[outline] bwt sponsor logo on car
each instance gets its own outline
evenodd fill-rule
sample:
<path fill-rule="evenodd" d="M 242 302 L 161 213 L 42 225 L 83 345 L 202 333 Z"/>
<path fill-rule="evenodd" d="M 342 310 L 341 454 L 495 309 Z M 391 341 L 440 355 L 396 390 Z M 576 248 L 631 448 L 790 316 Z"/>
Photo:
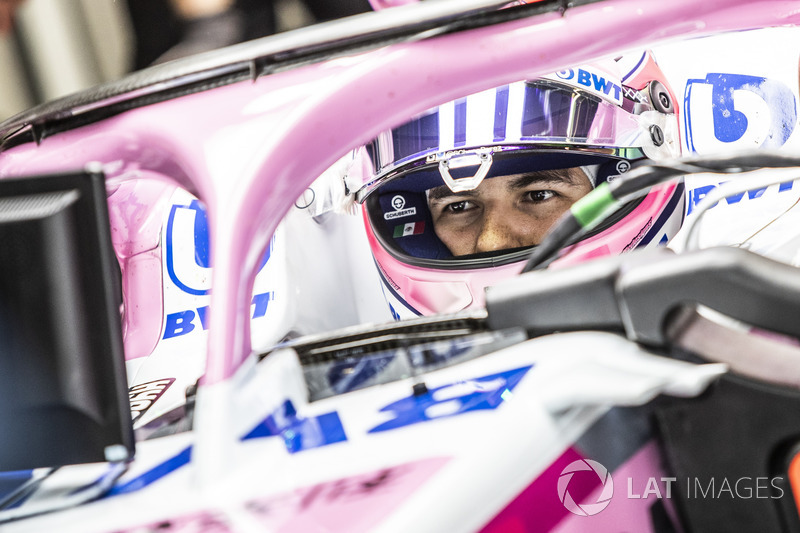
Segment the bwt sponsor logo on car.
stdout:
<path fill-rule="evenodd" d="M 779 499 L 785 497 L 786 491 L 781 487 L 784 477 L 752 477 L 744 476 L 739 478 L 687 477 L 680 480 L 676 477 L 654 477 L 642 478 L 626 477 L 627 489 L 625 496 L 628 500 L 671 499 L 679 492 L 684 499 L 726 499 L 730 500 L 769 499 Z M 572 462 L 564 468 L 559 476 L 556 487 L 559 499 L 567 510 L 576 515 L 586 517 L 598 514 L 608 507 L 614 495 L 614 482 L 610 473 L 601 463 L 588 459 L 581 459 Z"/>
<path fill-rule="evenodd" d="M 710 184 L 693 188 L 687 192 L 687 215 L 692 213 L 697 206 L 704 200 L 706 196 L 714 190 L 718 185 Z M 768 189 L 775 189 L 775 185 L 767 187 L 759 188 L 729 196 L 723 200 L 722 205 L 734 205 L 746 200 L 755 200 L 761 198 Z M 777 193 L 792 191 L 794 182 L 790 181 L 778 184 L 777 189 Z M 721 181 L 720 186 L 726 183 Z M 710 208 L 717 207 L 718 203 Z"/>
<path fill-rule="evenodd" d="M 796 97 L 793 90 L 780 80 L 733 73 L 708 73 L 705 78 L 688 79 L 686 83 L 683 113 L 686 147 L 693 152 L 710 153 L 721 150 L 763 148 L 779 148 L 785 145 L 795 130 L 798 117 Z"/>
<path fill-rule="evenodd" d="M 211 257 L 208 218 L 205 208 L 199 201 L 193 200 L 187 205 L 174 204 L 171 208 L 166 227 L 165 242 L 165 266 L 169 278 L 175 286 L 185 293 L 197 296 L 205 296 L 210 294 L 211 272 Z M 275 244 L 275 237 L 273 237 L 258 267 L 259 273 L 264 269 L 273 251 Z"/>
<path fill-rule="evenodd" d="M 208 325 L 207 318 L 209 306 L 203 306 L 195 309 L 185 310 L 167 314 L 165 320 L 163 339 L 173 338 L 191 333 L 199 325 L 204 331 L 208 329 Z M 274 300 L 274 292 L 271 291 L 254 295 L 251 302 L 252 311 L 251 318 L 254 319 L 265 316 L 270 302 Z M 199 324 L 196 324 L 196 318 Z"/>

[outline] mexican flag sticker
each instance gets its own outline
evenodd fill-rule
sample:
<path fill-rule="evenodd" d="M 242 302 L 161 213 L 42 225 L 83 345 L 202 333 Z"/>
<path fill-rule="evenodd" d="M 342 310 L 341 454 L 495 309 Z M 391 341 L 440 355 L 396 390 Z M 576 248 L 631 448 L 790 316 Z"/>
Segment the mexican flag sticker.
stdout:
<path fill-rule="evenodd" d="M 420 221 L 418 222 L 406 223 L 406 224 L 395 226 L 393 233 L 394 238 L 406 236 L 422 234 L 424 230 L 424 221 Z"/>

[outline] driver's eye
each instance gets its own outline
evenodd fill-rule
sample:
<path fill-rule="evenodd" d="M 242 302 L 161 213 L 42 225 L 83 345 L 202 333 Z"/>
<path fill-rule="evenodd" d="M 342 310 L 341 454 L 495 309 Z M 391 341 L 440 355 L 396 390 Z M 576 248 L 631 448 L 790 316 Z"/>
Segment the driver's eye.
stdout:
<path fill-rule="evenodd" d="M 527 193 L 530 200 L 537 202 L 542 202 L 550 199 L 555 196 L 555 192 L 550 190 L 534 190 Z"/>
<path fill-rule="evenodd" d="M 445 208 L 445 210 L 451 212 L 455 213 L 459 213 L 464 211 L 471 207 L 471 202 L 464 200 L 466 201 L 461 201 L 448 204 Z"/>

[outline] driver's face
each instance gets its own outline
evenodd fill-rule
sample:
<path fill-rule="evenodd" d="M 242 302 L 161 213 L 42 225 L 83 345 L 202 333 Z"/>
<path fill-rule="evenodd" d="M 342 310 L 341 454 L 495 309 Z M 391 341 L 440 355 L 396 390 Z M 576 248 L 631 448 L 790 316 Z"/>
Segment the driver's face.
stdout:
<path fill-rule="evenodd" d="M 534 245 L 539 244 L 549 228 L 572 204 L 592 190 L 592 186 L 585 174 L 580 168 L 573 168 L 497 177 L 485 179 L 476 189 L 455 194 L 446 185 L 428 190 L 428 202 L 436 235 L 448 248 L 454 256 L 458 256 Z"/>

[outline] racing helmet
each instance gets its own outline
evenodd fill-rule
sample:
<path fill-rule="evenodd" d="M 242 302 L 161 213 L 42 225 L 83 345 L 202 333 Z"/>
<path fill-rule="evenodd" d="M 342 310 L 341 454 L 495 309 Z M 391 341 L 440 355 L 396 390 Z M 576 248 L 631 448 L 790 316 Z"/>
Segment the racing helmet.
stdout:
<path fill-rule="evenodd" d="M 555 220 L 575 201 L 602 182 L 610 181 L 642 163 L 677 156 L 681 152 L 676 102 L 650 51 L 640 55 L 586 65 L 484 91 L 438 106 L 389 131 L 385 131 L 357 152 L 356 163 L 344 179 L 347 191 L 361 207 L 368 242 L 382 280 L 385 295 L 395 319 L 463 310 L 484 305 L 484 288 L 521 271 L 531 252 Z M 668 242 L 680 228 L 684 214 L 684 184 L 672 182 L 657 186 L 625 206 L 570 247 L 550 267 Z"/>

